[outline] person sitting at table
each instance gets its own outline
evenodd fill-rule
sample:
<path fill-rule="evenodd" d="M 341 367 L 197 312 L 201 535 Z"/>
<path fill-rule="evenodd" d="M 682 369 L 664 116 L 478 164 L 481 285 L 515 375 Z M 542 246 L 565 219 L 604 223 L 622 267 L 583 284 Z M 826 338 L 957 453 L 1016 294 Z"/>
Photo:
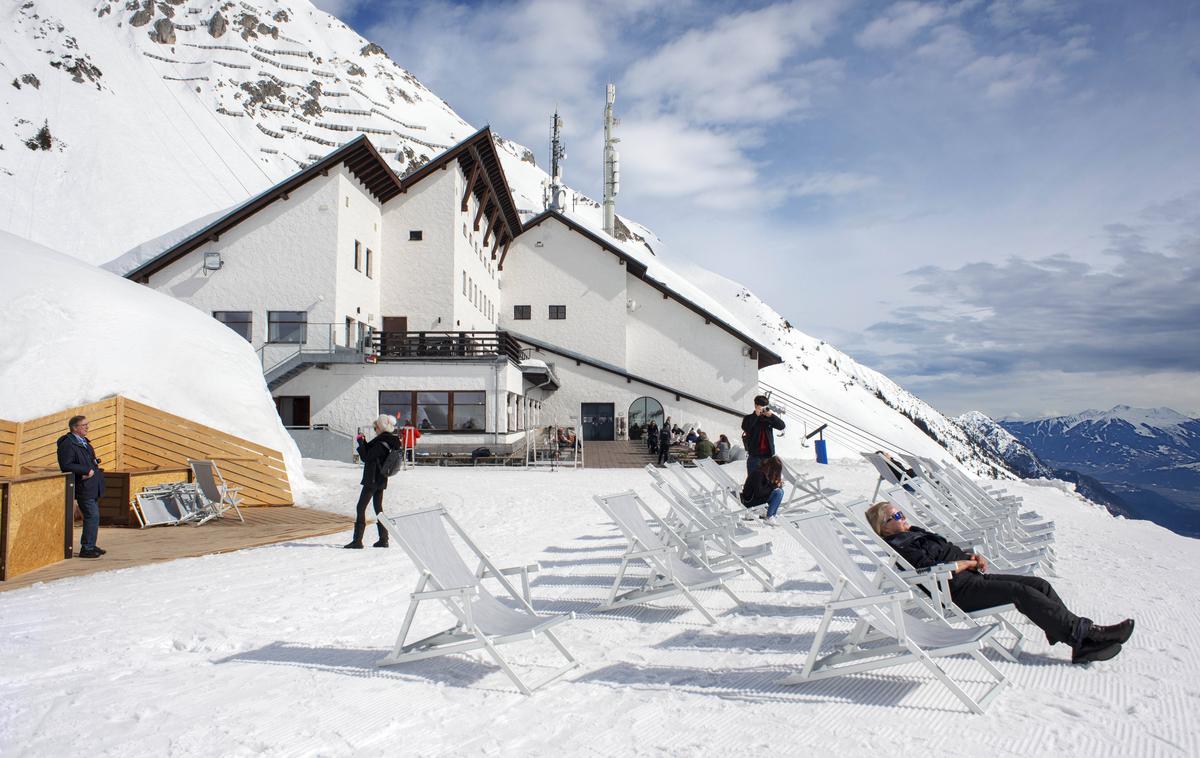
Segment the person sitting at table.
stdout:
<path fill-rule="evenodd" d="M 984 556 L 966 551 L 937 534 L 909 524 L 904 513 L 889 501 L 881 501 L 867 508 L 866 517 L 872 529 L 914 568 L 920 569 L 942 564 L 953 564 L 953 575 L 949 582 L 951 600 L 966 613 L 1011 603 L 1044 632 L 1049 644 L 1066 643 L 1072 648 L 1072 663 L 1080 663 L 1108 660 L 1116 656 L 1131 635 L 1136 623 L 1131 618 L 1114 625 L 1102 626 L 1071 612 L 1047 580 L 1033 576 L 986 573 L 990 565 Z"/>

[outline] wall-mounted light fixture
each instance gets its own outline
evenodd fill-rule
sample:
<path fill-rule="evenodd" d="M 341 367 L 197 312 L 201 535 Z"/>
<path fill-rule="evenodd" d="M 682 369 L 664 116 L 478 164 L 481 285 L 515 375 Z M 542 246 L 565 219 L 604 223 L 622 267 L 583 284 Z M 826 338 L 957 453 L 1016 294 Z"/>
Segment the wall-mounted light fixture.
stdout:
<path fill-rule="evenodd" d="M 639 305 L 635 299 L 628 299 L 626 304 L 627 306 L 627 311 L 634 312 L 638 309 Z"/>
<path fill-rule="evenodd" d="M 540 247 L 538 248 L 544 247 L 544 242 L 540 240 L 539 240 L 535 242 L 535 247 Z"/>
<path fill-rule="evenodd" d="M 220 252 L 215 251 L 204 253 L 203 268 L 206 277 L 209 271 L 215 271 L 220 270 L 223 266 L 223 261 Z"/>

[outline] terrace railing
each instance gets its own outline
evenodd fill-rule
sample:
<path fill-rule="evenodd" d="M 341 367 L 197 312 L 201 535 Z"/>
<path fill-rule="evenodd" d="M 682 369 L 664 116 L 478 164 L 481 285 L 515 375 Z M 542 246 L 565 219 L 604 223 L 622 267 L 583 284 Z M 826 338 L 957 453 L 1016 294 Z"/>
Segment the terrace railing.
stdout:
<path fill-rule="evenodd" d="M 522 360 L 521 349 L 517 340 L 504 331 L 404 332 L 386 332 L 374 331 L 367 338 L 366 351 L 374 354 L 379 361 L 461 359 L 485 359 L 503 357 L 517 364 Z"/>

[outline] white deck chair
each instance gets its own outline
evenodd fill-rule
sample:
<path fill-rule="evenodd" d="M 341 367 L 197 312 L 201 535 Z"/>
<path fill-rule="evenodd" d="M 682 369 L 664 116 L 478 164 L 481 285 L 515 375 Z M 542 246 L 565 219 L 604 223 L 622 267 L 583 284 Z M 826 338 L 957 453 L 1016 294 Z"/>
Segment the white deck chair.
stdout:
<path fill-rule="evenodd" d="M 722 590 L 739 605 L 743 602 L 725 583 L 743 573 L 741 568 L 717 572 L 704 563 L 703 559 L 688 550 L 684 539 L 675 532 L 631 490 L 607 496 L 594 496 L 594 500 L 612 519 L 627 539 L 628 545 L 606 601 L 595 608 L 602 611 L 649 602 L 681 594 L 712 624 L 716 620 L 699 602 L 693 592 L 713 588 Z M 630 561 L 641 561 L 648 567 L 649 573 L 641 587 L 620 593 L 620 587 Z M 660 529 L 657 533 L 647 521 L 647 517 L 654 519 Z M 685 555 L 691 562 L 684 561 Z"/>
<path fill-rule="evenodd" d="M 988 641 L 1001 656 L 1014 662 L 1025 640 L 1024 634 L 1003 614 L 1016 611 L 1015 605 L 1007 604 L 970 612 L 966 612 L 953 603 L 948 583 L 954 572 L 953 563 L 917 569 L 892 548 L 890 544 L 875 532 L 867 521 L 865 511 L 872 504 L 864 499 L 853 503 L 836 505 L 837 510 L 857 531 L 861 532 L 874 550 L 869 549 L 867 544 L 861 544 L 862 551 L 877 563 L 881 560 L 895 565 L 898 574 L 915 589 L 922 589 L 928 594 L 932 611 L 938 615 L 973 626 L 985 619 L 1000 624 L 1012 638 L 1012 644 L 1004 645 L 994 635 Z"/>
<path fill-rule="evenodd" d="M 751 529 L 744 523 L 757 519 L 759 514 L 753 509 L 747 509 L 737 500 L 732 504 L 720 494 L 714 491 L 691 485 L 690 480 L 676 476 L 677 482 L 683 485 L 688 500 L 714 518 L 721 519 L 731 516 L 736 516 L 739 522 L 734 528 L 734 536 L 740 538 L 757 534 Z M 648 463 L 645 468 L 657 485 L 670 486 L 678 492 L 679 488 L 670 483 L 663 470 Z M 688 522 L 678 513 L 671 503 L 671 507 L 665 519 L 672 528 L 684 528 Z"/>
<path fill-rule="evenodd" d="M 908 483 L 909 479 L 906 473 L 898 473 L 877 453 L 861 452 L 861 456 L 875 468 L 878 474 L 878 479 L 873 493 L 870 499 L 876 501 L 880 488 L 886 485 L 891 486 L 902 486 Z"/>
<path fill-rule="evenodd" d="M 442 506 L 395 516 L 380 514 L 378 518 L 395 542 L 403 548 L 421 573 L 394 648 L 378 665 L 386 666 L 482 648 L 491 656 L 522 693 L 527 695 L 564 675 L 579 664 L 550 629 L 575 615 L 540 616 L 535 612 L 525 595 L 518 593 L 505 577 L 517 573 L 527 576 L 528 565 L 511 569 L 497 569 Z M 497 649 L 501 644 L 535 639 L 540 635 L 549 640 L 568 662 L 535 685 L 529 686 L 513 671 Z M 455 618 L 455 625 L 441 632 L 410 643 L 405 643 L 420 602 L 437 599 Z M 472 573 L 451 541 L 445 524 L 450 525 L 479 562 L 479 570 Z M 501 603 L 482 583 L 485 578 L 496 578 L 518 608 Z"/>
<path fill-rule="evenodd" d="M 768 542 L 751 545 L 741 545 L 735 538 L 736 523 L 731 513 L 726 517 L 714 516 L 698 506 L 667 482 L 656 483 L 651 486 L 665 500 L 684 522 L 681 534 L 691 549 L 700 551 L 701 558 L 710 566 L 715 567 L 731 564 L 739 565 L 768 592 L 775 590 L 773 574 L 759 561 L 772 553 L 772 544 Z"/>
<path fill-rule="evenodd" d="M 983 513 L 1005 519 L 1013 533 L 1023 541 L 1052 540 L 1055 526 L 1054 522 L 1042 520 L 1036 512 L 1020 512 L 1021 499 L 1000 497 L 982 487 L 963 472 L 952 466 L 943 466 L 931 459 L 918 457 L 915 464 L 922 466 L 929 479 L 972 503 Z"/>
<path fill-rule="evenodd" d="M 782 507 L 791 509 L 798 507 L 802 508 L 814 503 L 820 503 L 827 508 L 833 508 L 834 504 L 829 496 L 836 491 L 826 489 L 822 484 L 823 477 L 808 477 L 795 470 L 784 461 L 782 467 L 782 472 L 784 483 L 791 486 L 791 492 L 786 496 Z"/>
<path fill-rule="evenodd" d="M 742 486 L 722 465 L 711 459 L 697 459 L 696 464 L 697 468 L 705 474 L 711 481 L 715 490 L 731 505 L 742 506 L 740 498 Z"/>
<path fill-rule="evenodd" d="M 208 502 L 209 506 L 214 509 L 215 514 L 202 519 L 197 524 L 203 523 L 214 517 L 222 517 L 230 508 L 236 513 L 240 521 L 245 523 L 239 507 L 241 501 L 240 488 L 228 486 L 214 460 L 195 460 L 189 459 L 188 463 L 192 470 L 194 479 L 201 494 Z"/>
<path fill-rule="evenodd" d="M 953 628 L 943 619 L 918 617 L 907 609 L 915 599 L 913 590 L 889 566 L 879 566 L 887 581 L 882 589 L 867 577 L 843 543 L 850 531 L 828 511 L 785 517 L 783 528 L 795 537 L 817 562 L 833 589 L 801 672 L 782 679 L 779 683 L 790 685 L 910 663 L 921 664 L 974 713 L 981 713 L 1009 682 L 983 654 L 983 647 L 1000 625 L 984 625 L 966 628 Z M 993 681 L 981 697 L 973 698 L 939 666 L 936 659 L 956 655 L 969 655 Z M 851 610 L 873 634 L 869 637 L 855 630 L 836 651 L 820 657 L 834 614 L 842 610 Z"/>

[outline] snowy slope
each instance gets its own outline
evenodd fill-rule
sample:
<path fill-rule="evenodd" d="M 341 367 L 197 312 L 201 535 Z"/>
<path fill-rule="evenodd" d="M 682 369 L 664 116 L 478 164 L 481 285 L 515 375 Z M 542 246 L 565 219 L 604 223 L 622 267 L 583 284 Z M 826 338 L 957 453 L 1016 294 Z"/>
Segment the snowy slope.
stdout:
<path fill-rule="evenodd" d="M 1041 461 L 1033 452 L 992 418 L 979 411 L 970 411 L 959 416 L 955 420 L 968 436 L 977 442 L 980 446 L 991 450 L 1014 472 L 1023 478 L 1055 478 L 1054 470 Z"/>
<path fill-rule="evenodd" d="M 119 394 L 274 449 L 283 453 L 294 495 L 306 487 L 299 452 L 281 423 L 263 379 L 260 362 L 249 344 L 231 330 L 188 305 L 63 254 L 0 231 L 0 258 L 5 264 L 0 283 L 0 417 L 20 422 Z"/>
<path fill-rule="evenodd" d="M 1081 756 L 1106 758 L 1195 756 L 1200 750 L 1195 714 L 1200 686 L 1200 591 L 1189 568 L 1200 562 L 1200 544 L 1147 523 L 1116 520 L 1058 487 L 1017 481 L 1007 487 L 1058 525 L 1058 591 L 1074 609 L 1107 624 L 1133 615 L 1138 630 L 1117 659 L 1086 667 L 1071 666 L 1063 646 L 1050 647 L 1032 625 L 1019 663 L 996 662 L 1012 683 L 982 716 L 973 716 L 917 664 L 786 688 L 775 681 L 800 667 L 831 590 L 806 554 L 781 530 L 761 530 L 776 549 L 766 560 L 782 588 L 770 594 L 743 577 L 730 585 L 747 603 L 739 609 L 719 591 L 697 593 L 718 618 L 712 626 L 680 600 L 600 614 L 591 611 L 608 591 L 624 544 L 589 496 L 634 487 L 656 505 L 648 477 L 639 470 L 521 471 L 419 468 L 387 491 L 385 506 L 393 514 L 441 501 L 500 567 L 540 560 L 532 605 L 548 613 L 577 612 L 578 618 L 555 628 L 582 666 L 531 698 L 517 694 L 495 664 L 479 652 L 382 669 L 373 664 L 393 644 L 419 573 L 400 549 L 344 551 L 345 534 L 64 580 L 0 593 L 0 755 L 59 756 L 80 751 L 113 756 L 608 756 Z M 308 461 L 321 495 L 312 503 L 349 514 L 358 490 L 358 467 Z M 807 465 L 847 500 L 870 495 L 875 476 L 862 464 Z M 504 646 L 504 652 L 522 674 L 546 675 L 557 662 L 544 641 Z M 448 614 L 423 607 L 414 632 L 429 634 L 450 622 Z M 956 657 L 945 662 L 975 692 L 982 678 Z M 849 632 L 848 618 L 837 616 L 832 628 Z M 88 626 L 64 621 L 67 612 Z"/>

